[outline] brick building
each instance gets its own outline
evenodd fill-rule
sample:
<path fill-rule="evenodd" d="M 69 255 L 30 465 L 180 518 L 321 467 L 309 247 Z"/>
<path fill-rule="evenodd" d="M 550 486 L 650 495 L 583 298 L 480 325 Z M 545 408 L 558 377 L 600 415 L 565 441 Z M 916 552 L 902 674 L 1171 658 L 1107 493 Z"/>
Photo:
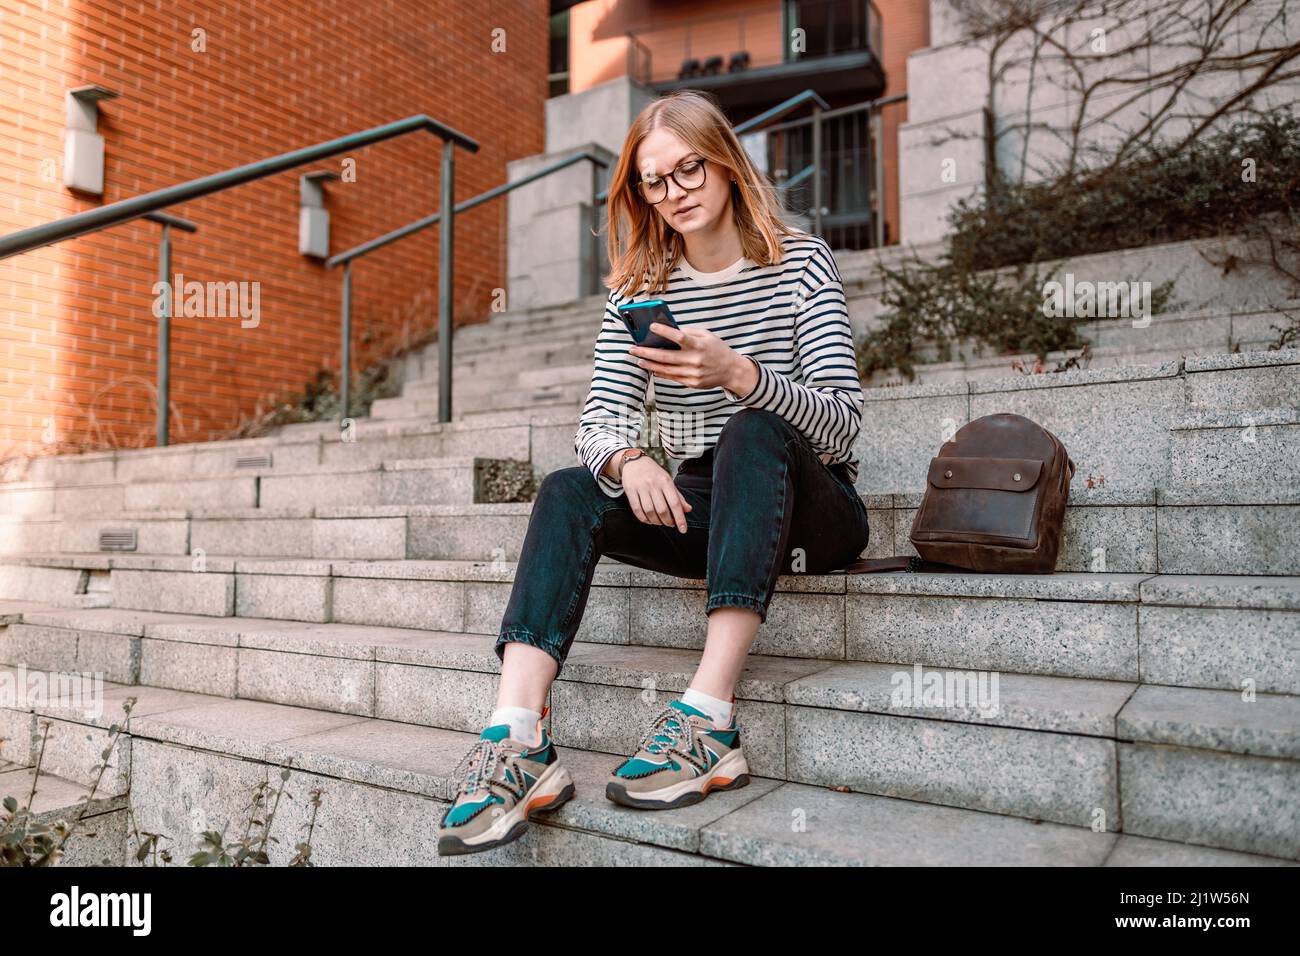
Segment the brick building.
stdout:
<path fill-rule="evenodd" d="M 241 2 L 64 0 L 44 6 L 0 0 L 0 235 L 412 115 L 425 113 L 479 141 L 479 152 L 457 154 L 455 189 L 459 202 L 513 178 L 508 164 L 547 152 L 546 101 L 626 76 L 652 95 L 667 88 L 690 49 L 678 37 L 693 32 L 696 53 L 743 50 L 750 59 L 748 76 L 685 79 L 676 84 L 714 89 L 735 123 L 768 108 L 799 88 L 814 88 L 835 108 L 904 92 L 907 53 L 928 43 L 927 0 L 754 0 L 709 4 L 620 0 L 439 4 L 394 0 L 381 8 L 307 0 Z M 275 401 L 299 394 L 322 372 L 340 367 L 340 273 L 299 252 L 300 176 L 310 171 L 339 172 L 354 159 L 355 181 L 325 183 L 331 253 L 338 253 L 438 209 L 440 142 L 415 133 L 168 209 L 198 225 L 197 234 L 175 234 L 172 276 L 257 290 L 258 319 L 176 311 L 171 334 L 171 443 L 220 438 Z M 0 457 L 153 444 L 156 417 L 158 224 L 140 220 L 0 260 Z M 353 371 L 437 329 L 438 230 L 434 228 L 366 257 L 354 269 Z M 456 324 L 484 319 L 508 283 L 507 203 L 524 196 L 522 190 L 457 217 L 453 313 Z M 102 196 L 65 186 L 69 91 L 92 85 L 118 94 L 95 103 L 103 146 Z M 897 128 L 907 117 L 905 102 L 882 111 L 880 196 L 886 243 L 898 237 Z M 865 120 L 838 126 L 841 186 L 863 186 Z M 860 247 L 859 208 L 824 230 L 836 245 Z M 783 49 L 782 36 L 804 27 L 814 48 L 796 62 Z M 610 115 L 608 141 L 618 141 L 629 118 Z M 523 255 L 513 271 L 532 268 Z"/>
<path fill-rule="evenodd" d="M 478 140 L 478 153 L 457 155 L 456 194 L 459 201 L 501 183 L 505 163 L 540 147 L 547 55 L 545 3 L 433 3 L 399 0 L 379 8 L 314 0 L 258 0 L 254 2 L 67 0 L 46 5 L 0 0 L 0 235 L 422 112 Z M 168 210 L 198 224 L 198 233 L 176 237 L 173 268 L 188 280 L 260 283 L 260 321 L 252 328 L 233 318 L 175 317 L 171 337 L 172 442 L 204 440 L 221 434 L 270 398 L 296 391 L 339 360 L 339 272 L 298 253 L 299 175 L 312 169 L 339 171 L 342 158 L 355 158 L 355 181 L 326 185 L 334 253 L 433 212 L 438 206 L 440 141 L 426 134 L 414 134 L 329 161 L 246 185 Z M 0 455 L 89 444 L 153 444 L 157 322 L 151 310 L 158 273 L 158 225 L 137 221 L 0 261 Z M 375 253 L 357 265 L 354 283 L 357 363 L 437 324 L 437 228 Z M 482 317 L 502 274 L 504 207 L 489 203 L 460 217 L 456 234 L 455 316 Z M 63 186 L 65 92 L 92 83 L 120 94 L 101 103 L 98 130 L 105 140 L 103 197 L 78 194 Z M 493 49 L 496 28 L 504 30 L 505 50 Z"/>

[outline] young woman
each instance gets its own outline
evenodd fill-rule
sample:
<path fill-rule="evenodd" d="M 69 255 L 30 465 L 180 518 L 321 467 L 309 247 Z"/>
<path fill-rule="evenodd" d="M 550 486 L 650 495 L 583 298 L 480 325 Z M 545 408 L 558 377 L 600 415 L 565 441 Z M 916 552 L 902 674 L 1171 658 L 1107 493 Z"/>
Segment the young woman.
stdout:
<path fill-rule="evenodd" d="M 700 801 L 712 790 L 740 787 L 750 780 L 737 726 L 734 688 L 781 573 L 822 573 L 843 567 L 864 552 L 869 534 L 866 507 L 854 488 L 858 466 L 852 447 L 860 431 L 864 402 L 840 276 L 827 242 L 784 224 L 774 190 L 750 160 L 717 104 L 699 92 L 681 91 L 651 102 L 630 128 L 609 189 L 609 296 L 595 346 L 595 370 L 574 443 L 582 463 L 548 473 L 537 494 L 495 651 L 502 663 L 496 707 L 479 740 L 457 769 L 458 791 L 439 828 L 439 853 L 474 853 L 520 837 L 530 812 L 553 809 L 573 796 L 574 786 L 543 724 L 546 696 L 564 663 L 582 618 L 597 561 L 604 554 L 636 567 L 708 582 L 707 637 L 701 661 L 688 689 L 654 716 L 633 754 L 612 771 L 605 794 L 620 805 L 667 809 Z M 616 307 L 657 298 L 667 303 L 680 329 L 656 323 L 651 330 L 679 345 L 678 349 L 637 347 Z M 657 435 L 641 436 L 647 390 L 654 379 Z M 679 466 L 675 478 L 641 447 L 654 438 Z"/>

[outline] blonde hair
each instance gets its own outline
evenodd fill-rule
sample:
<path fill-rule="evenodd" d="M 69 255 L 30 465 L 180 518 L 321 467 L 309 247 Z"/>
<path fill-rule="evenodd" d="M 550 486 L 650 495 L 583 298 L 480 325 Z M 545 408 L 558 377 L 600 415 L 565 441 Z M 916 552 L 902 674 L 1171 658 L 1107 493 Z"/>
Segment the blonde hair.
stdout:
<path fill-rule="evenodd" d="M 612 270 L 605 281 L 606 287 L 628 295 L 643 290 L 654 293 L 666 290 L 668 275 L 684 255 L 684 239 L 639 194 L 635 186 L 640 177 L 634 167 L 635 155 L 642 140 L 653 128 L 667 128 L 707 160 L 709 174 L 734 176 L 731 192 L 733 217 L 739 231 L 744 257 L 765 266 L 781 262 L 784 254 L 781 236 L 806 234 L 785 222 L 776 189 L 755 166 L 713 97 L 694 90 L 678 90 L 654 100 L 643 109 L 629 129 L 610 180 L 607 204 L 607 251 Z"/>

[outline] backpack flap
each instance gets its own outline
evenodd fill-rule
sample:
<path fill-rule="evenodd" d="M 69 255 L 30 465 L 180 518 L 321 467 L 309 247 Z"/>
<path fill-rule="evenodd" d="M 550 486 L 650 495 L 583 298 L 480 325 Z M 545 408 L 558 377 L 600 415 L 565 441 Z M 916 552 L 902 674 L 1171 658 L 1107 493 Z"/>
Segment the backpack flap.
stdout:
<path fill-rule="evenodd" d="M 1031 549 L 1037 547 L 1037 515 L 1041 494 L 1040 480 L 1047 464 L 1042 459 L 980 456 L 939 456 L 932 459 L 928 471 L 926 493 L 914 518 L 910 538 L 922 555 L 928 556 L 922 546 L 949 542 L 962 545 L 985 544 Z M 936 552 L 935 559 L 943 560 Z"/>

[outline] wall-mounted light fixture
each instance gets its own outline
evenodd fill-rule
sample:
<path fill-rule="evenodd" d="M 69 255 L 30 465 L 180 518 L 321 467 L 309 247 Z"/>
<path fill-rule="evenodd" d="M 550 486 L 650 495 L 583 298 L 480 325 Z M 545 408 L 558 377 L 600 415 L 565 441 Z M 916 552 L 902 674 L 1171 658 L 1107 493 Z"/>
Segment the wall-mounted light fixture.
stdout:
<path fill-rule="evenodd" d="M 68 188 L 92 195 L 102 195 L 104 184 L 104 139 L 97 131 L 100 101 L 117 97 L 119 93 L 97 85 L 89 85 L 69 90 L 65 96 L 66 113 L 64 165 L 64 185 Z"/>
<path fill-rule="evenodd" d="M 299 250 L 301 254 L 322 259 L 329 257 L 329 213 L 324 207 L 324 182 L 341 179 L 339 174 L 328 171 L 316 171 L 300 176 L 300 217 Z"/>

